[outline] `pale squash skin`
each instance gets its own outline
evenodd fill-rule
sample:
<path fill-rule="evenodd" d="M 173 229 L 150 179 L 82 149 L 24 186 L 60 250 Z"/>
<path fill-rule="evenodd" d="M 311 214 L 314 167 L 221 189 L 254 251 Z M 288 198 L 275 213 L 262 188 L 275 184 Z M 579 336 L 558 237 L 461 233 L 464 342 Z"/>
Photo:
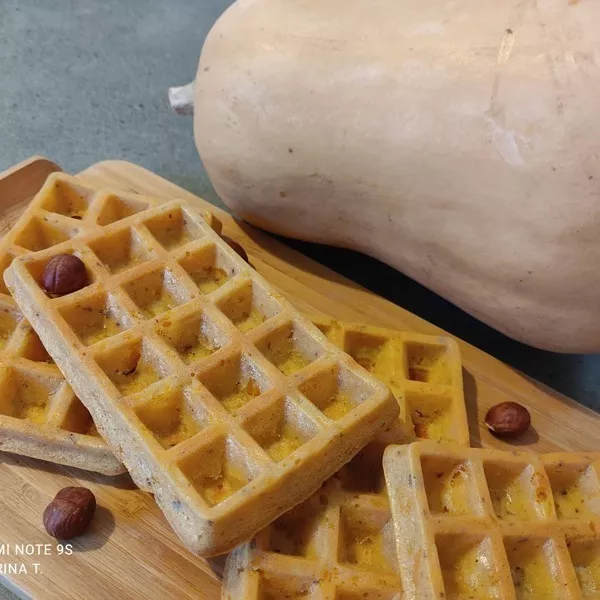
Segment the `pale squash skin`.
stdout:
<path fill-rule="evenodd" d="M 507 335 L 537 347 L 566 352 L 600 351 L 600 0 L 530 0 L 430 0 L 240 0 L 223 15 L 205 41 L 197 77 L 195 105 L 195 134 L 199 153 L 217 193 L 237 215 L 265 229 L 296 238 L 356 249 L 388 263 Z"/>

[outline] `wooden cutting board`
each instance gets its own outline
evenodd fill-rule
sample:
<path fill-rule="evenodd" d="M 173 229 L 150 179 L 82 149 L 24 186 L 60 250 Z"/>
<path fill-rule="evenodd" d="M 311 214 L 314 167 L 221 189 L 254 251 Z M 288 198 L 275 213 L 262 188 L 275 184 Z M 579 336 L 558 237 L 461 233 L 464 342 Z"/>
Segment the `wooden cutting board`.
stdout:
<path fill-rule="evenodd" d="M 149 495 L 136 489 L 128 476 L 110 478 L 0 453 L 0 578 L 19 595 L 47 600 L 72 598 L 90 600 L 138 599 L 217 600 L 220 596 L 220 576 L 224 559 L 204 560 L 193 556 L 183 548 Z M 217 214 L 224 224 L 224 231 L 246 247 L 254 266 L 304 312 L 430 334 L 446 334 L 442 330 L 399 307 L 373 294 L 245 224 L 238 223 L 224 212 L 143 168 L 122 161 L 108 161 L 95 164 L 78 175 L 89 184 L 165 197 L 182 197 Z M 482 424 L 487 407 L 502 401 L 513 400 L 529 407 L 534 427 L 518 444 L 540 451 L 568 450 L 575 451 L 599 450 L 600 415 L 536 382 L 459 339 L 464 367 L 464 383 L 472 446 L 515 448 L 492 437 Z M 61 549 L 44 531 L 41 518 L 44 508 L 59 489 L 68 485 L 83 485 L 93 489 L 100 507 L 90 531 L 73 543 L 72 555 Z M 41 186 L 48 174 L 60 168 L 44 158 L 33 158 L 0 175 L 0 228 L 3 233 L 10 227 L 29 199 Z M 34 552 L 29 556 L 16 556 L 16 550 Z"/>

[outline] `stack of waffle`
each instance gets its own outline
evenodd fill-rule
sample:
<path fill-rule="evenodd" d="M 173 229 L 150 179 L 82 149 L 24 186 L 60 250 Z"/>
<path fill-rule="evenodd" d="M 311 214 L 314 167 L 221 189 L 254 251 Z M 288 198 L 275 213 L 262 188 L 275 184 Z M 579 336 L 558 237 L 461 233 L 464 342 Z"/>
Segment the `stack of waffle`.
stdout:
<path fill-rule="evenodd" d="M 113 475 L 127 469 L 138 486 L 151 492 L 171 525 L 190 550 L 206 557 L 229 551 L 223 587 L 223 599 L 271 600 L 289 598 L 340 600 L 410 598 L 577 598 L 600 594 L 600 540 L 596 535 L 599 488 L 594 457 L 578 455 L 540 456 L 470 449 L 459 353 L 453 340 L 304 317 L 219 237 L 219 223 L 180 200 L 165 201 L 88 188 L 65 174 L 52 175 L 0 246 L 0 262 L 6 285 L 0 287 L 0 385 L 3 389 L 0 419 L 2 449 Z M 46 293 L 41 277 L 50 260 L 61 254 L 74 254 L 85 263 L 89 284 L 59 298 Z"/>

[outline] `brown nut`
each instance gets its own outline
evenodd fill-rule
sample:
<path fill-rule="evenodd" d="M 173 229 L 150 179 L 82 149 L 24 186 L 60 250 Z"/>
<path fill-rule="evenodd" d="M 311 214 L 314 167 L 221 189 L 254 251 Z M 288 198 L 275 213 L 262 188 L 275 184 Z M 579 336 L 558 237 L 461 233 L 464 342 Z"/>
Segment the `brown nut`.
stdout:
<path fill-rule="evenodd" d="M 241 257 L 248 263 L 250 264 L 249 258 L 245 250 L 242 245 L 228 236 L 222 235 L 222 239 Z"/>
<path fill-rule="evenodd" d="M 42 277 L 42 286 L 48 294 L 55 296 L 62 296 L 81 289 L 89 284 L 89 280 L 85 264 L 76 256 L 69 254 L 62 254 L 54 257 L 49 261 L 44 270 Z"/>
<path fill-rule="evenodd" d="M 503 402 L 492 407 L 485 416 L 485 423 L 489 430 L 494 434 L 501 437 L 515 437 L 520 435 L 527 431 L 531 423 L 530 415 L 527 409 L 518 403 L 512 402 Z"/>
<path fill-rule="evenodd" d="M 52 536 L 58 539 L 67 540 L 82 534 L 93 518 L 96 507 L 96 500 L 94 495 L 89 489 L 82 487 L 66 487 L 58 492 L 54 499 L 46 508 L 43 514 L 43 521 L 46 531 Z"/>

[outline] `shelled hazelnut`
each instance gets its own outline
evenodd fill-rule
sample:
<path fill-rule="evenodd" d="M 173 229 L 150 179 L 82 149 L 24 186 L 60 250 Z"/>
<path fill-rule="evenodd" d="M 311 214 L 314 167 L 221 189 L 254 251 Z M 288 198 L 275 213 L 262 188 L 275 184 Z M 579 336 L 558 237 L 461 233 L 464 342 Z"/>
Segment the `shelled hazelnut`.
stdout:
<path fill-rule="evenodd" d="M 93 518 L 96 507 L 96 500 L 94 495 L 89 489 L 82 487 L 66 487 L 59 491 L 53 500 L 46 508 L 43 514 L 43 521 L 45 529 L 51 536 L 63 540 L 71 539 L 83 533 Z"/>
<path fill-rule="evenodd" d="M 42 277 L 42 286 L 47 293 L 53 296 L 61 296 L 66 295 L 83 288 L 89 284 L 89 279 L 85 265 L 81 259 L 71 254 L 61 254 L 52 258 L 45 267 Z"/>
<path fill-rule="evenodd" d="M 519 404 L 514 402 L 503 402 L 492 407 L 485 416 L 485 424 L 492 433 L 500 437 L 516 437 L 522 434 L 529 429 L 531 422 L 530 414 L 526 408 Z"/>

